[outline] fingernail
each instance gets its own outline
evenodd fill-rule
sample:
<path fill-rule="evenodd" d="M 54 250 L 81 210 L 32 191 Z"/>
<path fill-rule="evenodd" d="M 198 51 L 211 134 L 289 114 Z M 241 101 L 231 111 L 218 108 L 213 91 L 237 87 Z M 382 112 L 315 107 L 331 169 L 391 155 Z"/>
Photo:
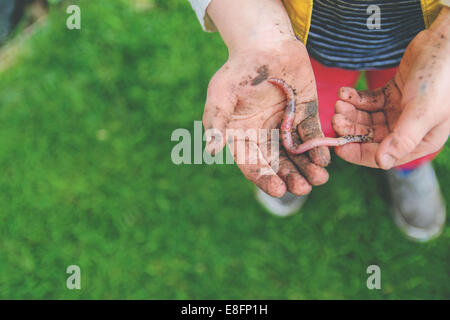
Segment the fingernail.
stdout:
<path fill-rule="evenodd" d="M 390 154 L 383 154 L 381 158 L 381 167 L 386 170 L 390 169 L 394 166 L 395 160 Z"/>

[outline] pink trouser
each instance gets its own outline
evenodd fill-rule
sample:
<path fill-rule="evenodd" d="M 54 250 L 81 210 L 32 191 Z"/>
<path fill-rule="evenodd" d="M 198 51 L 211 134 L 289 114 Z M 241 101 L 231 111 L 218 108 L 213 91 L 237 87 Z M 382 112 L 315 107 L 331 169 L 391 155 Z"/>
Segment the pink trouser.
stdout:
<path fill-rule="evenodd" d="M 326 136 L 332 137 L 336 136 L 331 124 L 331 119 L 335 112 L 335 104 L 337 100 L 337 93 L 340 87 L 346 86 L 349 87 L 354 87 L 358 78 L 360 72 L 358 71 L 327 67 L 321 64 L 317 61 L 311 58 L 311 61 L 317 84 L 318 97 L 319 101 L 319 112 L 321 124 L 323 131 Z M 389 80 L 393 78 L 398 68 L 389 68 L 391 69 L 373 70 L 366 71 L 366 75 L 368 87 L 371 90 L 384 86 Z M 413 169 L 424 163 L 431 161 L 438 153 L 434 153 L 415 160 L 398 167 L 407 170 Z"/>

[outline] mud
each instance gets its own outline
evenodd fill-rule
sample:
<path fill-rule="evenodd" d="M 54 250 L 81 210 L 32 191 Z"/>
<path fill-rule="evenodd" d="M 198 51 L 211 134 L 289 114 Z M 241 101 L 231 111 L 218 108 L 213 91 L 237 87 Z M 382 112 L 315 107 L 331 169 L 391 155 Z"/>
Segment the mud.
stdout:
<path fill-rule="evenodd" d="M 306 116 L 309 117 L 313 117 L 317 115 L 318 113 L 318 104 L 317 100 L 312 101 L 308 102 L 307 101 L 306 108 Z"/>
<path fill-rule="evenodd" d="M 254 86 L 258 85 L 264 81 L 267 80 L 268 76 L 268 69 L 267 65 L 264 65 L 260 67 L 255 71 L 259 74 L 251 81 L 252 86 Z"/>

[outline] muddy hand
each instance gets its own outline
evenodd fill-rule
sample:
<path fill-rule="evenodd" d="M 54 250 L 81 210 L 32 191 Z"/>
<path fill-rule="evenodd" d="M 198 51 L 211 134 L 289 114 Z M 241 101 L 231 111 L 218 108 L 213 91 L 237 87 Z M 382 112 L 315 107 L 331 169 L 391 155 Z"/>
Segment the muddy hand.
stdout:
<path fill-rule="evenodd" d="M 366 166 L 388 169 L 411 161 L 435 152 L 441 149 L 447 140 L 450 132 L 450 9 L 444 8 L 430 29 L 421 32 L 415 37 L 406 50 L 396 75 L 385 87 L 374 91 L 357 92 L 354 88 L 342 88 L 339 93 L 340 100 L 336 105 L 336 114 L 333 119 L 333 126 L 338 135 L 355 134 L 365 134 L 370 130 L 374 130 L 374 143 L 348 145 L 336 148 L 336 153 L 346 161 Z"/>
<path fill-rule="evenodd" d="M 328 174 L 324 167 L 328 164 L 330 156 L 328 148 L 324 147 L 315 148 L 307 154 L 289 155 L 281 148 L 277 154 L 270 149 L 279 145 L 279 139 L 274 140 L 270 134 L 258 139 L 251 135 L 245 136 L 246 132 L 255 132 L 279 128 L 285 108 L 286 98 L 282 92 L 267 81 L 271 77 L 286 79 L 300 94 L 297 103 L 305 107 L 295 114 L 294 125 L 299 125 L 299 133 L 303 141 L 323 136 L 321 131 L 317 113 L 317 96 L 314 77 L 309 58 L 304 44 L 297 39 L 282 1 L 276 0 L 212 0 L 206 11 L 219 31 L 229 51 L 228 60 L 210 81 L 203 118 L 205 129 L 218 132 L 226 139 L 211 138 L 207 143 L 207 150 L 215 153 L 228 144 L 237 164 L 244 176 L 270 195 L 280 197 L 288 190 L 297 195 L 309 194 L 313 186 L 325 183 L 328 179 Z M 245 134 L 241 136 L 228 135 L 231 129 Z M 249 159 L 258 161 L 239 161 Z M 278 166 L 273 164 L 278 161 Z"/>
<path fill-rule="evenodd" d="M 306 49 L 298 40 L 281 42 L 276 48 L 233 56 L 215 75 L 209 85 L 203 120 L 205 129 L 214 129 L 227 139 L 214 139 L 207 144 L 207 150 L 213 153 L 220 151 L 227 142 L 237 164 L 245 177 L 272 196 L 281 196 L 288 190 L 297 195 L 309 194 L 313 186 L 325 183 L 328 179 L 328 173 L 324 168 L 329 162 L 330 155 L 327 147 L 321 147 L 311 150 L 306 154 L 293 155 L 281 150 L 279 156 L 279 165 L 277 170 L 273 168 L 274 155 L 270 153 L 272 141 L 269 136 L 262 140 L 258 140 L 251 136 L 242 137 L 230 136 L 230 132 L 244 132 L 275 129 L 279 128 L 285 111 L 286 99 L 284 93 L 266 80 L 272 77 L 281 77 L 289 80 L 299 93 L 298 103 L 299 107 L 292 122 L 298 129 L 296 139 L 300 136 L 303 141 L 323 137 L 317 113 L 317 100 L 315 82 Z M 262 155 L 264 160 L 253 164 L 246 160 L 250 159 L 252 154 Z M 238 148 L 239 143 L 243 144 L 245 148 Z"/>

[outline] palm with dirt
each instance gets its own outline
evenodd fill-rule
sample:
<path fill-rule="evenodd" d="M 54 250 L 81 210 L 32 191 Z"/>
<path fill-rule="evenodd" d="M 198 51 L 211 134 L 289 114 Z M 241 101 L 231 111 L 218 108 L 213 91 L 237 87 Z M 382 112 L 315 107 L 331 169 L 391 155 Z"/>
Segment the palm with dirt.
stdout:
<path fill-rule="evenodd" d="M 297 129 L 296 139 L 304 141 L 323 136 L 320 126 L 317 108 L 317 96 L 314 76 L 306 49 L 298 40 L 284 40 L 267 48 L 261 48 L 248 52 L 240 52 L 231 56 L 226 63 L 213 77 L 209 85 L 203 120 L 206 129 L 213 128 L 221 132 L 222 137 L 227 136 L 227 142 L 235 159 L 248 159 L 251 152 L 264 155 L 264 159 L 255 164 L 248 161 L 235 161 L 246 177 L 267 193 L 274 196 L 281 196 L 288 190 L 297 195 L 303 195 L 311 192 L 311 186 L 325 183 L 328 179 L 328 173 L 324 168 L 329 162 L 330 156 L 328 148 L 320 147 L 309 151 L 308 155 L 288 155 L 284 150 L 280 150 L 279 161 L 279 168 L 276 172 L 271 167 L 274 155 L 270 153 L 270 138 L 257 140 L 247 135 L 243 142 L 245 148 L 237 148 L 239 137 L 229 137 L 228 130 L 267 130 L 279 128 L 286 104 L 286 98 L 278 88 L 266 81 L 269 78 L 281 78 L 292 86 L 297 94 L 297 110 L 293 126 Z M 213 153 L 221 149 L 225 143 L 225 138 L 221 141 L 217 139 L 208 144 L 207 148 Z"/>

